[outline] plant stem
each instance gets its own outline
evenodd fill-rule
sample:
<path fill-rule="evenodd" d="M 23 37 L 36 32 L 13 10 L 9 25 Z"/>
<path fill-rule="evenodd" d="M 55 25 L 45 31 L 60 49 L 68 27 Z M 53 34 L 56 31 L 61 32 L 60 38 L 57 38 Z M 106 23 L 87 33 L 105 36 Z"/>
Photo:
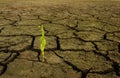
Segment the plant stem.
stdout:
<path fill-rule="evenodd" d="M 41 52 L 42 58 L 42 62 L 46 61 L 44 59 L 44 51 Z"/>

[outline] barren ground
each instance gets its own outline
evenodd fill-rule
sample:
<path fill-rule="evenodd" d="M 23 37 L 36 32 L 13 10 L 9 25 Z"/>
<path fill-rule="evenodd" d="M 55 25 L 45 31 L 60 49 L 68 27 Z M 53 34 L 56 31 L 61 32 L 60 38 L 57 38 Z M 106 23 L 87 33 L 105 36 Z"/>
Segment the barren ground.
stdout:
<path fill-rule="evenodd" d="M 0 0 L 0 78 L 120 78 L 120 1 L 114 0 Z M 42 63 L 40 58 L 39 39 L 41 35 L 41 30 L 37 27 L 40 25 L 45 25 L 45 33 L 47 44 L 45 50 L 45 63 Z"/>

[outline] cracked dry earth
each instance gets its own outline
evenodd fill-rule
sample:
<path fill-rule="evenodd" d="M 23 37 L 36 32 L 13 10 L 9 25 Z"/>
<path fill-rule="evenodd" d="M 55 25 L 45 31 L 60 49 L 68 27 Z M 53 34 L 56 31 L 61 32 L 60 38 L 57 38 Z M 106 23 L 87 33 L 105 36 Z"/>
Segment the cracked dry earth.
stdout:
<path fill-rule="evenodd" d="M 120 1 L 83 1 L 77 0 L 73 1 L 71 0 L 57 1 L 52 2 L 52 0 L 46 0 L 46 2 L 42 2 L 43 0 L 36 1 L 38 0 L 31 1 L 18 1 L 11 0 L 11 2 L 4 0 L 7 2 L 0 2 L 0 78 L 120 78 Z M 41 35 L 41 30 L 37 27 L 40 25 L 45 25 L 45 33 L 47 44 L 45 50 L 45 57 L 46 62 L 42 64 L 40 57 L 39 42 L 39 38 Z"/>

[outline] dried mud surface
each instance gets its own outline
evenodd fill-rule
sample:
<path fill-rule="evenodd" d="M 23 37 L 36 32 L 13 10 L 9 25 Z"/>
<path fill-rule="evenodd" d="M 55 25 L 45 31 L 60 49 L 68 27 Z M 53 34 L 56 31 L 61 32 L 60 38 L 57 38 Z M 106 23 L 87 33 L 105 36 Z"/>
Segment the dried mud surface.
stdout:
<path fill-rule="evenodd" d="M 76 0 L 75 1 L 69 0 L 54 0 L 56 1 L 48 0 L 30 0 L 26 1 L 22 0 L 21 1 L 9 0 L 0 1 L 0 78 L 120 78 L 120 1 L 96 1 L 90 0 L 92 1 Z M 41 30 L 37 27 L 40 25 L 45 25 L 45 33 L 47 44 L 45 50 L 45 63 L 42 63 L 40 58 L 39 39 L 41 35 Z"/>

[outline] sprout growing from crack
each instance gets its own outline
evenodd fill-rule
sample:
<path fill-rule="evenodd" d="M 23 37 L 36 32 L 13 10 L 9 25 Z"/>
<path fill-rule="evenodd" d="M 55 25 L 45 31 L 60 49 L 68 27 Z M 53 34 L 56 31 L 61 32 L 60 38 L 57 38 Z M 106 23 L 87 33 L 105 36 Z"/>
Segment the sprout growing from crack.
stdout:
<path fill-rule="evenodd" d="M 44 30 L 44 26 L 42 24 L 41 28 L 42 36 L 40 38 L 40 48 L 41 52 L 42 62 L 44 62 L 44 51 L 46 44 L 46 42 Z M 39 27 L 40 27 L 40 26 L 39 25 Z"/>

